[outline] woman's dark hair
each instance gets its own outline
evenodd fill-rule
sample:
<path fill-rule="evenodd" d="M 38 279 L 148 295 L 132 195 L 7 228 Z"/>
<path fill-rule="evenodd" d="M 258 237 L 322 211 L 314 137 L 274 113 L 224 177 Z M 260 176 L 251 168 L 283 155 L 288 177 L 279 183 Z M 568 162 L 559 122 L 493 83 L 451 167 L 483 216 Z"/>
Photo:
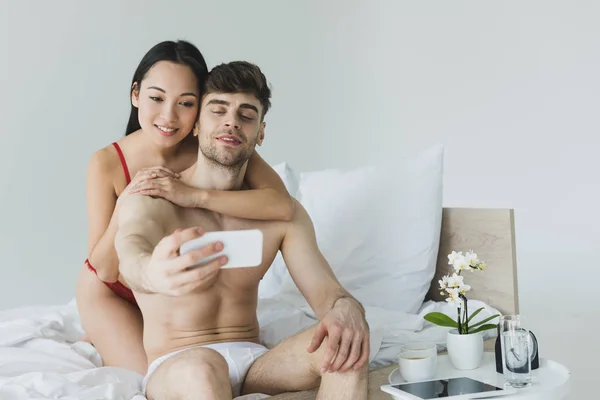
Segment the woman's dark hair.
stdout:
<path fill-rule="evenodd" d="M 198 84 L 198 90 L 201 97 L 208 74 L 208 69 L 203 56 L 199 50 L 192 44 L 186 41 L 180 40 L 176 42 L 172 41 L 165 41 L 158 44 L 151 48 L 143 57 L 134 74 L 130 88 L 129 97 L 131 97 L 131 91 L 136 83 L 139 89 L 141 82 L 151 67 L 160 61 L 168 61 L 184 65 L 189 66 L 197 78 Z M 125 134 L 126 135 L 141 129 L 138 118 L 138 109 L 132 105 L 130 115 Z"/>

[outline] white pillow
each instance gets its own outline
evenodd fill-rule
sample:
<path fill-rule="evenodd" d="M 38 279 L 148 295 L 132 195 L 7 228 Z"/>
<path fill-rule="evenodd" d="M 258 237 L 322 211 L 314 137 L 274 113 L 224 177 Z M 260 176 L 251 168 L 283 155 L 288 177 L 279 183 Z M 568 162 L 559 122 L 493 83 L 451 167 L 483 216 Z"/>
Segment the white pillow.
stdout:
<path fill-rule="evenodd" d="M 298 179 L 296 174 L 290 166 L 290 165 L 285 162 L 278 164 L 271 167 L 278 173 L 278 174 L 282 179 L 288 191 L 292 197 L 296 197 L 298 190 Z"/>
<path fill-rule="evenodd" d="M 279 292 L 286 270 L 284 262 L 280 252 L 279 251 L 272 265 L 260 282 L 258 294 L 259 298 L 271 298 Z M 280 175 L 288 191 L 292 197 L 296 197 L 298 190 L 298 179 L 296 174 L 289 164 L 285 162 L 272 166 L 272 168 Z"/>
<path fill-rule="evenodd" d="M 443 153 L 442 145 L 415 154 L 397 158 L 378 165 L 347 171 L 334 169 L 301 174 L 298 197 L 313 220 L 319 246 L 343 286 L 355 296 L 366 306 L 374 306 L 389 310 L 417 313 L 428 290 L 435 271 L 441 226 Z M 301 306 L 304 301 L 287 272 L 273 271 L 279 276 L 284 275 L 281 291 L 282 297 Z M 272 269 L 283 268 L 278 265 L 273 265 Z"/>

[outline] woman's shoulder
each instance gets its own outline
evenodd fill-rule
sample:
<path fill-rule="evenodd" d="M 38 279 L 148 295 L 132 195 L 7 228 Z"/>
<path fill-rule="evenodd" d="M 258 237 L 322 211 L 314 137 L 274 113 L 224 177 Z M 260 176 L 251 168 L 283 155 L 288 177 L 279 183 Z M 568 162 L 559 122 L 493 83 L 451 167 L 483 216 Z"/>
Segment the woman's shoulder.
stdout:
<path fill-rule="evenodd" d="M 122 170 L 120 158 L 114 143 L 111 143 L 97 150 L 91 155 L 88 166 L 88 171 L 97 176 L 99 175 L 107 177 L 112 177 L 117 173 L 122 174 Z"/>

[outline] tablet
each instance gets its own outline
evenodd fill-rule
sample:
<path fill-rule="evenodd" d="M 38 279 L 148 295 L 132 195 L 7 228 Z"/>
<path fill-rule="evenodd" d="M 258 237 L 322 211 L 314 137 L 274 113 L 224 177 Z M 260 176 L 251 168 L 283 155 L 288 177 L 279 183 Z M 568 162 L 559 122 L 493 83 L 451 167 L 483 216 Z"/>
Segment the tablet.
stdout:
<path fill-rule="evenodd" d="M 511 387 L 500 388 L 493 385 L 469 378 L 465 377 L 458 378 L 438 379 L 389 385 L 382 385 L 381 390 L 392 395 L 398 399 L 414 400 L 437 399 L 475 399 L 500 396 L 512 394 L 517 391 Z"/>

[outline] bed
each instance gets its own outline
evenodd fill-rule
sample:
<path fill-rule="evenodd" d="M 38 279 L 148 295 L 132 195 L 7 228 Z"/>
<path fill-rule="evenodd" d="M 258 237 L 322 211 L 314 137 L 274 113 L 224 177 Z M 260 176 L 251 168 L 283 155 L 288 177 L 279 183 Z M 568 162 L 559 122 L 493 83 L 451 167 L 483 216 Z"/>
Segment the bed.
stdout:
<path fill-rule="evenodd" d="M 485 308 L 475 321 L 498 312 L 513 313 L 518 311 L 517 284 L 513 210 L 506 209 L 442 208 L 442 148 L 436 147 L 417 154 L 350 171 L 327 170 L 297 175 L 286 163 L 275 166 L 291 194 L 299 199 L 312 217 L 320 248 L 344 286 L 364 304 L 371 332 L 369 399 L 387 398 L 379 389 L 393 367 L 399 346 L 409 341 L 424 340 L 437 343 L 443 352 L 447 329 L 427 323 L 422 316 L 431 311 L 440 311 L 452 316 L 456 313 L 439 295 L 436 289 L 438 278 L 449 271 L 446 255 L 452 251 L 474 249 L 489 266 L 483 273 L 469 275 L 468 283 L 474 287 L 469 297 L 472 309 L 481 306 Z M 77 339 L 83 334 L 75 302 L 63 305 L 30 307 L 0 311 L 0 399 L 127 400 L 145 400 L 140 391 L 142 375 L 116 367 L 104 367 L 94 347 Z M 268 348 L 315 323 L 315 317 L 291 280 L 280 254 L 260 284 L 258 314 L 263 342 Z M 316 391 L 279 394 L 272 399 L 315 399 Z M 488 331 L 486 338 L 491 338 L 494 333 Z"/>
<path fill-rule="evenodd" d="M 101 367 L 101 361 L 93 348 L 86 343 L 75 342 L 82 332 L 78 320 L 75 305 L 71 303 L 65 306 L 33 307 L 0 312 L 0 387 L 0 399 L 44 399 L 48 398 L 73 399 L 128 399 L 141 400 L 145 398 L 137 394 L 140 377 L 128 371 L 110 367 Z M 447 261 L 444 255 L 454 248 L 477 248 L 481 258 L 485 259 L 490 267 L 486 273 L 471 277 L 470 282 L 474 288 L 470 298 L 481 300 L 504 313 L 518 313 L 517 283 L 513 210 L 507 209 L 472 209 L 444 208 L 443 213 L 439 255 L 436 272 L 427 298 L 429 302 L 440 301 L 435 287 L 439 276 L 447 272 Z M 369 385 L 369 400 L 376 400 L 389 398 L 378 389 L 386 380 L 394 365 L 377 366 L 370 372 Z M 275 395 L 273 399 L 306 400 L 315 398 L 317 391 L 308 391 Z"/>

